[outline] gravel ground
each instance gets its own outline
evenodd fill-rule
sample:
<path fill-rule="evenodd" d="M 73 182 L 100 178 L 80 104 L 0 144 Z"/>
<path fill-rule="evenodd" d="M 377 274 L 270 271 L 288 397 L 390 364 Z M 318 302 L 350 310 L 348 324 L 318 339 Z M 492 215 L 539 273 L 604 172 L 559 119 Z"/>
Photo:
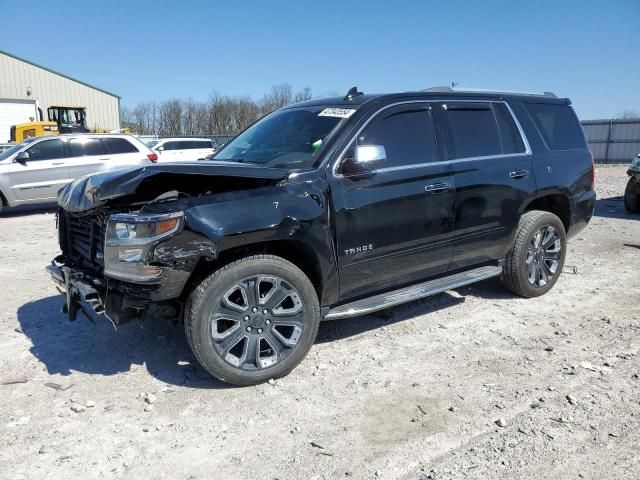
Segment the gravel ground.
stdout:
<path fill-rule="evenodd" d="M 625 214 L 621 198 L 626 180 L 624 166 L 597 168 L 598 206 L 590 226 L 570 242 L 566 268 L 555 288 L 543 298 L 524 300 L 504 292 L 497 281 L 487 281 L 371 316 L 324 323 L 308 358 L 289 377 L 257 387 L 231 388 L 211 378 L 197 365 L 181 329 L 163 321 L 131 322 L 115 331 L 107 321 L 94 325 L 82 318 L 72 324 L 59 312 L 63 302 L 43 269 L 58 250 L 53 212 L 34 209 L 9 212 L 0 221 L 0 479 L 54 478 L 291 479 L 378 478 L 382 479 L 471 478 L 514 479 L 548 478 L 639 479 L 640 461 L 636 448 L 640 441 L 640 216 Z"/>

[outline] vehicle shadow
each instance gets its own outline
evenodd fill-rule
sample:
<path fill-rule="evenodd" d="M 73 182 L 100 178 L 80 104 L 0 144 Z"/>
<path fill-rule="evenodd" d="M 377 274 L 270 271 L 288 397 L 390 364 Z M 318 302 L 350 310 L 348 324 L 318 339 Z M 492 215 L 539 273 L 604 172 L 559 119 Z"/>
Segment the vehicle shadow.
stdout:
<path fill-rule="evenodd" d="M 99 318 L 95 325 L 80 313 L 76 322 L 70 322 L 61 311 L 64 301 L 62 296 L 52 296 L 25 304 L 18 309 L 17 316 L 22 331 L 32 342 L 31 353 L 43 363 L 50 374 L 71 375 L 73 371 L 108 376 L 129 372 L 138 365 L 144 366 L 152 376 L 168 384 L 207 389 L 230 388 L 226 384 L 212 377 L 198 364 L 189 347 L 182 327 L 174 325 L 167 320 L 152 320 L 132 321 L 115 329 L 106 318 Z"/>
<path fill-rule="evenodd" d="M 232 387 L 210 376 L 198 363 L 191 351 L 181 326 L 164 319 L 132 321 L 115 329 L 106 318 L 98 318 L 95 325 L 80 313 L 76 322 L 71 322 L 61 311 L 64 301 L 62 296 L 52 296 L 24 304 L 18 309 L 17 316 L 22 331 L 32 342 L 31 353 L 44 364 L 49 374 L 70 375 L 75 372 L 107 376 L 125 374 L 138 366 L 144 366 L 150 375 L 167 384 L 202 389 L 223 389 Z M 316 343 L 324 343 L 338 341 L 396 323 L 451 307 L 465 301 L 465 294 L 494 299 L 509 299 L 514 297 L 501 288 L 497 281 L 490 280 L 458 289 L 458 294 L 444 293 L 398 306 L 373 314 L 321 323 Z M 431 326 L 437 326 L 441 322 L 435 316 Z"/>
<path fill-rule="evenodd" d="M 35 215 L 47 213 L 55 213 L 58 206 L 54 203 L 45 203 L 47 204 L 30 205 L 11 207 L 12 208 L 5 207 L 0 214 L 0 219 L 4 218 L 17 217 L 22 217 L 31 215 Z"/>
<path fill-rule="evenodd" d="M 357 335 L 379 328 L 420 316 L 440 311 L 464 302 L 467 295 L 477 296 L 486 299 L 502 300 L 513 299 L 514 295 L 502 288 L 497 280 L 488 280 L 453 290 L 454 294 L 446 292 L 422 299 L 393 307 L 371 314 L 362 316 L 322 322 L 319 329 L 317 343 L 324 343 L 343 339 Z M 444 322 L 435 317 L 432 324 L 427 326 L 435 327 Z"/>
<path fill-rule="evenodd" d="M 627 212 L 624 206 L 624 200 L 622 196 L 616 196 L 596 200 L 596 204 L 594 216 L 619 219 L 632 220 L 640 220 L 640 214 L 634 214 Z"/>

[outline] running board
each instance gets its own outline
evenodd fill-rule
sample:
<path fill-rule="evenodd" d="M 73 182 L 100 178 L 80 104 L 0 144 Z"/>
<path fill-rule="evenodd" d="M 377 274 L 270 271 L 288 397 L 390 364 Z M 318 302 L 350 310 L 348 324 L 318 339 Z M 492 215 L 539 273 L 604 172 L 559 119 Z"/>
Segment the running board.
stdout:
<path fill-rule="evenodd" d="M 329 312 L 323 319 L 331 320 L 361 315 L 415 300 L 490 278 L 501 275 L 503 271 L 502 266 L 485 266 L 444 277 L 366 298 L 333 308 Z"/>

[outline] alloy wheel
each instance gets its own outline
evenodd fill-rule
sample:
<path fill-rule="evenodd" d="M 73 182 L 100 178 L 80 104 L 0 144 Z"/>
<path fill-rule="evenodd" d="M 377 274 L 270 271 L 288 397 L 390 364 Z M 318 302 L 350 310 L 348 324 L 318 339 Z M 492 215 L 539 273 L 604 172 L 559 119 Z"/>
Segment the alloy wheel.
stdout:
<path fill-rule="evenodd" d="M 281 277 L 270 275 L 258 275 L 245 278 L 234 284 L 214 305 L 210 318 L 210 334 L 214 348 L 220 357 L 236 368 L 253 371 L 268 368 L 281 362 L 291 354 L 297 345 L 305 325 L 305 308 L 300 294 L 297 289 Z"/>
<path fill-rule="evenodd" d="M 529 283 L 535 287 L 541 288 L 548 284 L 556 274 L 561 256 L 562 248 L 562 244 L 561 237 L 553 226 L 549 225 L 544 225 L 536 231 L 529 243 L 526 257 L 527 275 Z"/>

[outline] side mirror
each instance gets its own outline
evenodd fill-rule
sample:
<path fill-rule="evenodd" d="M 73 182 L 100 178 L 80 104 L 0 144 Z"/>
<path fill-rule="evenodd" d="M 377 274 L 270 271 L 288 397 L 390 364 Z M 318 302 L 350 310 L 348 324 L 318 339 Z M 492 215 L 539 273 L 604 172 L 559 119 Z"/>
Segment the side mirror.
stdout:
<path fill-rule="evenodd" d="M 358 145 L 355 149 L 355 162 L 365 167 L 374 168 L 385 162 L 387 160 L 385 147 L 382 145 Z"/>
<path fill-rule="evenodd" d="M 156 149 L 158 152 L 161 152 L 165 150 L 163 146 L 161 146 Z"/>
<path fill-rule="evenodd" d="M 362 178 L 369 178 L 375 175 L 375 169 L 386 161 L 386 151 L 384 146 L 380 145 L 360 145 L 355 147 L 355 151 L 349 157 L 345 158 L 341 166 L 341 172 L 343 176 Z"/>
<path fill-rule="evenodd" d="M 30 159 L 29 154 L 25 151 L 18 153 L 18 155 L 16 157 L 16 162 L 24 164 L 25 163 Z"/>

